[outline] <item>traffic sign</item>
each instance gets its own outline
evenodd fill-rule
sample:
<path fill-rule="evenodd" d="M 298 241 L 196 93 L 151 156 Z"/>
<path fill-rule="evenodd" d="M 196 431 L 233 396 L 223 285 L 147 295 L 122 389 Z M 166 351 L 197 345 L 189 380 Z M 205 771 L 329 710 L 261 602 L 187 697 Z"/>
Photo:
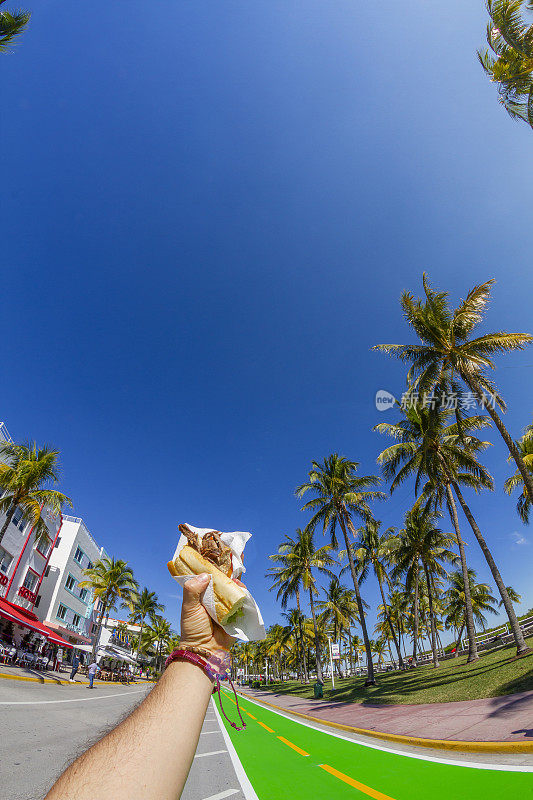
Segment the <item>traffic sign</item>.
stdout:
<path fill-rule="evenodd" d="M 331 655 L 332 659 L 339 660 L 340 658 L 340 651 L 339 644 L 332 641 L 331 646 Z"/>

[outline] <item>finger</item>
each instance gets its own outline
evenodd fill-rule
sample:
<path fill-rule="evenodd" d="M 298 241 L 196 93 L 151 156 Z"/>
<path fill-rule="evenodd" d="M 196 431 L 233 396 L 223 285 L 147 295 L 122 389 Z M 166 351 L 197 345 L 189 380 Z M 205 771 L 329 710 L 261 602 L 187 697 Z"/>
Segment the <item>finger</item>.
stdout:
<path fill-rule="evenodd" d="M 186 612 L 190 612 L 200 604 L 200 599 L 202 594 L 205 590 L 209 582 L 210 577 L 208 573 L 203 573 L 189 579 L 184 585 L 184 593 L 182 610 Z"/>
<path fill-rule="evenodd" d="M 232 578 L 233 582 L 234 582 L 238 585 L 244 588 L 245 588 L 245 584 L 243 582 L 236 578 Z"/>

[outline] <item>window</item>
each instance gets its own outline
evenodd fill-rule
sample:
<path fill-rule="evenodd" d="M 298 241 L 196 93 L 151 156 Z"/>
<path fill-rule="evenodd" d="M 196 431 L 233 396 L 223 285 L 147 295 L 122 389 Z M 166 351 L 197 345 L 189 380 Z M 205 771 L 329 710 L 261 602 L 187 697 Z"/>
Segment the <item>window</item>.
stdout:
<path fill-rule="evenodd" d="M 28 570 L 24 579 L 23 584 L 24 587 L 31 591 L 36 587 L 38 580 L 38 575 L 30 570 Z"/>
<path fill-rule="evenodd" d="M 87 588 L 81 588 L 79 596 L 80 600 L 85 601 L 87 596 L 88 592 Z"/>
<path fill-rule="evenodd" d="M 4 548 L 0 546 L 0 571 L 6 575 L 12 562 L 13 558 Z"/>
<path fill-rule="evenodd" d="M 36 543 L 36 548 L 41 555 L 47 558 L 52 548 L 52 540 L 47 536 L 46 540 L 42 540 Z"/>
<path fill-rule="evenodd" d="M 58 619 L 64 620 L 66 616 L 67 610 L 67 608 L 62 604 L 60 604 L 58 608 L 57 613 L 56 615 Z"/>
<path fill-rule="evenodd" d="M 45 570 L 44 577 L 47 578 L 50 572 L 50 565 L 47 565 Z"/>
<path fill-rule="evenodd" d="M 34 604 L 34 606 L 36 609 L 39 605 L 41 600 L 41 595 L 38 595 Z"/>
<path fill-rule="evenodd" d="M 87 566 L 86 569 L 92 569 L 94 565 L 93 564 L 91 561 L 89 561 Z"/>
<path fill-rule="evenodd" d="M 80 615 L 76 614 L 75 613 L 73 619 L 72 624 L 76 627 L 78 627 L 80 622 Z"/>
<path fill-rule="evenodd" d="M 22 519 L 22 510 L 17 506 L 14 513 L 12 520 L 13 524 L 17 526 L 21 532 L 23 531 L 26 525 L 26 521 Z"/>
<path fill-rule="evenodd" d="M 83 552 L 79 546 L 78 546 L 75 552 L 74 559 L 76 561 L 81 564 L 83 556 Z"/>
<path fill-rule="evenodd" d="M 76 584 L 76 582 L 74 578 L 69 574 L 66 580 L 65 584 L 66 588 L 70 591 L 73 591 Z"/>

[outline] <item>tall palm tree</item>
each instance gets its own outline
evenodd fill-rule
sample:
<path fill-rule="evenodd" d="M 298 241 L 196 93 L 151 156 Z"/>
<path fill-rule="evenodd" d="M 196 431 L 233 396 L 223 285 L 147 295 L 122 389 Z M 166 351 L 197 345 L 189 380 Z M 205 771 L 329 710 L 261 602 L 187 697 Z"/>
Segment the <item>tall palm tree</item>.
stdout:
<path fill-rule="evenodd" d="M 511 586 L 507 586 L 506 589 L 510 599 L 514 603 L 520 603 L 521 595 Z M 501 607 L 503 603 L 501 599 L 498 604 Z"/>
<path fill-rule="evenodd" d="M 364 686 L 375 685 L 375 678 L 370 646 L 355 563 L 348 535 L 348 530 L 355 536 L 352 515 L 364 520 L 372 518 L 369 503 L 377 499 L 385 499 L 385 493 L 373 489 L 381 482 L 377 476 L 356 476 L 358 464 L 336 454 L 332 454 L 321 463 L 313 461 L 308 481 L 296 489 L 296 496 L 301 497 L 310 491 L 316 496 L 303 506 L 303 510 L 310 510 L 314 512 L 308 526 L 309 530 L 314 530 L 318 524 L 322 525 L 323 533 L 329 532 L 332 547 L 337 548 L 338 544 L 336 532 L 338 524 L 343 535 L 358 607 L 360 622 L 367 655 L 368 676 Z"/>
<path fill-rule="evenodd" d="M 533 128 L 533 26 L 525 23 L 522 16 L 523 11 L 533 11 L 533 3 L 529 0 L 486 0 L 486 5 L 490 18 L 487 28 L 487 43 L 494 56 L 487 50 L 483 52 L 478 51 L 478 57 L 483 68 L 493 82 L 498 84 L 499 100 L 512 118 L 522 120 Z"/>
<path fill-rule="evenodd" d="M 156 669 L 159 670 L 162 668 L 162 660 L 163 654 L 171 639 L 176 635 L 171 629 L 170 622 L 160 615 L 155 614 L 150 619 L 150 623 L 146 627 L 144 638 L 145 642 L 149 643 L 155 649 Z"/>
<path fill-rule="evenodd" d="M 119 601 L 127 608 L 132 609 L 138 596 L 138 585 L 129 566 L 124 560 L 112 558 L 106 556 L 94 564 L 91 568 L 84 570 L 85 579 L 79 582 L 80 587 L 86 587 L 90 589 L 95 599 L 101 601 L 101 609 L 96 636 L 93 643 L 92 656 L 94 660 L 100 638 L 101 630 L 104 619 L 109 610 Z"/>
<path fill-rule="evenodd" d="M 488 424 L 488 420 L 482 416 L 463 417 L 458 414 L 455 424 L 449 424 L 451 412 L 437 405 L 434 409 L 415 406 L 404 409 L 405 419 L 395 425 L 382 424 L 375 427 L 380 433 L 386 433 L 396 439 L 397 443 L 380 454 L 377 461 L 382 464 L 385 476 L 392 480 L 391 492 L 410 475 L 416 475 L 415 488 L 417 493 L 422 476 L 427 476 L 429 480 L 424 489 L 423 496 L 435 510 L 446 503 L 456 533 L 467 596 L 467 628 L 469 643 L 469 662 L 478 658 L 472 615 L 469 610 L 469 583 L 466 578 L 467 565 L 453 492 L 458 500 L 488 564 L 503 601 L 517 647 L 517 653 L 521 655 L 529 651 L 497 565 L 489 547 L 460 489 L 461 484 L 478 491 L 483 488 L 492 488 L 493 482 L 489 472 L 478 462 L 477 455 L 490 445 L 473 434 Z"/>
<path fill-rule="evenodd" d="M 156 592 L 150 592 L 145 586 L 135 599 L 130 617 L 130 623 L 141 625 L 138 637 L 139 643 L 142 637 L 144 625 L 147 617 L 152 617 L 156 615 L 158 611 L 164 611 L 164 606 L 158 602 L 158 598 Z M 135 658 L 137 664 L 139 653 L 139 647 L 137 647 Z"/>
<path fill-rule="evenodd" d="M 504 487 L 507 494 L 511 495 L 516 488 L 522 489 L 517 502 L 517 511 L 520 517 L 525 524 L 529 524 L 529 517 L 531 509 L 531 499 L 526 490 L 520 471 L 516 469 L 516 472 L 505 481 Z M 516 444 L 528 471 L 533 475 L 533 424 L 529 424 L 526 428 L 522 437 L 518 440 Z"/>
<path fill-rule="evenodd" d="M 415 503 L 414 507 L 405 514 L 405 526 L 399 531 L 397 547 L 394 552 L 394 562 L 393 575 L 396 579 L 405 574 L 406 590 L 413 593 L 413 648 L 412 661 L 416 664 L 420 610 L 420 570 L 424 574 L 429 605 L 432 650 L 434 665 L 438 667 L 435 636 L 433 600 L 434 575 L 444 575 L 443 562 L 452 564 L 456 557 L 450 549 L 453 538 L 436 526 L 434 516 L 426 509 Z"/>
<path fill-rule="evenodd" d="M 9 50 L 8 45 L 16 43 L 15 38 L 22 32 L 29 21 L 31 14 L 28 12 L 20 10 L 12 12 L 5 10 L 0 10 L 0 52 L 5 52 Z M 7 0 L 0 0 L 1 6 Z"/>
<path fill-rule="evenodd" d="M 395 630 L 390 619 L 387 602 L 384 591 L 384 584 L 390 587 L 390 582 L 385 565 L 390 561 L 397 543 L 394 528 L 390 527 L 384 532 L 380 533 L 381 522 L 373 519 L 367 522 L 356 531 L 357 537 L 355 547 L 355 553 L 362 566 L 362 577 L 368 565 L 372 567 L 379 586 L 384 611 L 398 656 L 400 669 L 403 665 L 403 660 Z"/>
<path fill-rule="evenodd" d="M 294 644 L 295 653 L 299 666 L 299 673 L 303 681 L 306 681 L 306 672 L 304 671 L 305 657 L 305 645 L 303 639 L 303 614 L 296 608 L 292 608 L 285 612 L 282 612 L 282 616 L 287 620 L 288 624 L 285 628 L 285 632 L 283 636 L 283 642 L 288 645 Z"/>
<path fill-rule="evenodd" d="M 270 556 L 270 560 L 275 562 L 277 566 L 269 568 L 266 575 L 273 580 L 271 589 L 277 589 L 277 599 L 281 600 L 282 608 L 286 608 L 289 601 L 294 597 L 299 615 L 299 640 L 302 645 L 302 651 L 300 655 L 301 666 L 304 682 L 308 682 L 307 664 L 303 642 L 302 620 L 303 616 L 301 612 L 300 597 L 301 579 L 291 568 L 292 563 L 289 555 L 298 545 L 298 537 L 296 540 L 286 534 L 284 540 L 278 549 L 277 553 Z"/>
<path fill-rule="evenodd" d="M 333 626 L 333 634 L 334 642 L 338 640 L 342 634 L 343 630 L 348 629 L 351 621 L 357 613 L 357 606 L 354 600 L 354 593 L 346 587 L 340 584 L 339 577 L 335 576 L 330 579 L 329 586 L 324 590 L 325 594 L 324 599 L 317 601 L 316 606 L 321 615 L 322 619 L 327 626 Z M 340 669 L 338 663 L 336 668 Z"/>
<path fill-rule="evenodd" d="M 457 658 L 465 622 L 465 589 L 463 573 L 459 571 L 454 571 L 448 576 L 449 586 L 445 593 L 446 626 L 452 625 L 457 630 L 457 639 L 455 653 Z M 468 575 L 472 608 L 475 621 L 480 625 L 484 625 L 486 621 L 484 613 L 488 612 L 494 614 L 498 613 L 495 607 L 496 599 L 492 594 L 488 584 L 476 582 L 476 571 L 469 567 Z"/>
<path fill-rule="evenodd" d="M 297 529 L 295 539 L 286 540 L 280 547 L 284 571 L 283 580 L 291 592 L 295 592 L 295 588 L 301 585 L 303 589 L 309 593 L 309 598 L 314 630 L 317 677 L 322 682 L 322 668 L 320 654 L 319 634 L 314 605 L 314 595 L 318 593 L 314 571 L 331 576 L 330 567 L 336 563 L 330 552 L 331 548 L 328 544 L 317 549 L 314 543 L 314 538 L 312 530 L 303 530 Z M 280 554 L 279 552 L 269 557 L 276 562 Z"/>
<path fill-rule="evenodd" d="M 5 514 L 6 518 L 0 532 L 0 545 L 17 507 L 22 511 L 22 519 L 31 522 L 37 542 L 44 540 L 49 535 L 43 515 L 43 510 L 47 507 L 54 514 L 60 514 L 63 505 L 72 506 L 72 500 L 63 493 L 48 487 L 59 482 L 59 452 L 46 445 L 40 448 L 33 442 L 18 444 L 3 441 L 0 445 L 0 489 L 3 493 L 0 499 L 0 511 Z"/>
<path fill-rule="evenodd" d="M 533 475 L 528 471 L 518 447 L 503 423 L 496 406 L 505 412 L 506 406 L 494 384 L 487 376 L 487 371 L 495 368 L 492 356 L 522 349 L 533 340 L 533 336 L 526 333 L 495 332 L 472 338 L 472 330 L 483 321 L 483 313 L 489 301 L 493 278 L 473 288 L 455 310 L 451 309 L 448 300 L 448 293 L 433 290 L 425 273 L 422 280 L 426 299 L 415 299 L 411 293 L 404 291 L 400 301 L 405 318 L 422 344 L 390 344 L 376 345 L 373 349 L 382 351 L 411 365 L 408 374 L 408 383 L 415 386 L 420 394 L 431 393 L 438 387 L 447 391 L 458 388 L 457 378 L 461 379 L 489 414 L 505 442 L 523 479 L 526 491 L 533 502 Z"/>

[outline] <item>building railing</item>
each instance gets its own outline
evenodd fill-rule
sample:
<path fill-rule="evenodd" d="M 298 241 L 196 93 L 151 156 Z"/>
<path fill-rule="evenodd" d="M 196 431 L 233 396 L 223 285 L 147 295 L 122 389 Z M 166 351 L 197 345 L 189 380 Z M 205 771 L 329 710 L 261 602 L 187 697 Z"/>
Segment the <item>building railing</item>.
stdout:
<path fill-rule="evenodd" d="M 88 529 L 82 518 L 72 516 L 63 514 L 62 516 L 63 520 L 75 523 L 83 526 L 86 533 L 88 537 L 94 546 L 100 553 L 103 549 L 95 540 Z"/>

